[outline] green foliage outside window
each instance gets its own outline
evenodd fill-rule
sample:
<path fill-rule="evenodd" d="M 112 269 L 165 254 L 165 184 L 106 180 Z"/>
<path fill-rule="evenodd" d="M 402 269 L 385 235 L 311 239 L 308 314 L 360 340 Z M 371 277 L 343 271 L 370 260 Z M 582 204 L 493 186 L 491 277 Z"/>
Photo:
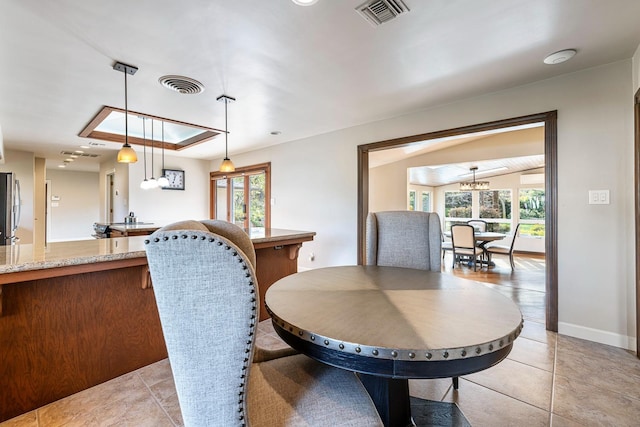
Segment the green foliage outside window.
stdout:
<path fill-rule="evenodd" d="M 487 219 L 487 218 L 506 219 L 511 219 L 511 190 L 493 190 L 491 191 L 479 191 L 480 209 L 480 218 Z"/>
<path fill-rule="evenodd" d="M 457 192 L 445 192 L 445 217 L 450 218 L 471 218 L 472 212 L 472 192 Z"/>
<path fill-rule="evenodd" d="M 545 219 L 545 191 L 538 189 L 521 189 L 519 196 L 520 218 L 523 219 Z"/>

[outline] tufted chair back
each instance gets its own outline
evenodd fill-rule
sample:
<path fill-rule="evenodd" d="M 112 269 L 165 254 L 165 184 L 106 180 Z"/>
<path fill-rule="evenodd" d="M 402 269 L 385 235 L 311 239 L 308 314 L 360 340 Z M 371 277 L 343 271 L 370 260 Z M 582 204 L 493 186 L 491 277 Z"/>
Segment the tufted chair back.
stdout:
<path fill-rule="evenodd" d="M 410 211 L 382 211 L 368 214 L 366 225 L 366 265 L 392 266 L 427 270 L 441 272 L 441 247 L 442 243 L 440 218 L 437 213 Z"/>
<path fill-rule="evenodd" d="M 253 354 L 259 303 L 254 266 L 255 258 L 250 239 L 245 233 L 235 233 L 233 242 L 221 233 L 210 232 L 217 225 L 210 222 L 185 221 L 163 228 L 155 232 L 145 241 L 148 261 L 159 313 L 184 422 L 186 426 L 202 425 L 202 420 L 208 420 L 212 425 L 229 426 L 245 425 L 248 418 L 245 403 L 246 390 Z M 250 247 L 253 257 L 242 250 Z"/>

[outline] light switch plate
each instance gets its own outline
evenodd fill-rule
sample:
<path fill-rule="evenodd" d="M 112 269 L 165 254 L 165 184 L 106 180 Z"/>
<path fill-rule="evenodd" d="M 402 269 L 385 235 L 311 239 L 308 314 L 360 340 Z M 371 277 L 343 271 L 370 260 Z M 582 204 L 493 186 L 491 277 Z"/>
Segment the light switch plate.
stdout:
<path fill-rule="evenodd" d="M 589 190 L 589 204 L 610 204 L 610 199 L 609 190 Z"/>

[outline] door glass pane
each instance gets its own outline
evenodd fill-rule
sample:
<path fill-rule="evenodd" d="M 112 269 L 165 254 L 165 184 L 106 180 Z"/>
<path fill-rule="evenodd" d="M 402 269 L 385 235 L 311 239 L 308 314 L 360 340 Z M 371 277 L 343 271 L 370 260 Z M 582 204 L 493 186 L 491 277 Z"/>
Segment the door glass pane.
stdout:
<path fill-rule="evenodd" d="M 215 218 L 223 220 L 227 220 L 228 204 L 227 206 L 228 198 L 228 194 L 227 179 L 217 179 L 216 182 L 216 189 L 215 196 L 216 194 L 215 207 L 216 207 Z"/>
<path fill-rule="evenodd" d="M 265 173 L 257 174 L 249 176 L 250 189 L 249 192 L 249 227 L 253 228 L 258 227 L 265 227 Z"/>
<path fill-rule="evenodd" d="M 244 222 L 246 215 L 246 207 L 244 197 L 245 197 L 244 184 L 244 177 L 238 177 L 231 179 L 233 191 L 233 214 L 231 222 L 241 227 L 244 227 Z"/>

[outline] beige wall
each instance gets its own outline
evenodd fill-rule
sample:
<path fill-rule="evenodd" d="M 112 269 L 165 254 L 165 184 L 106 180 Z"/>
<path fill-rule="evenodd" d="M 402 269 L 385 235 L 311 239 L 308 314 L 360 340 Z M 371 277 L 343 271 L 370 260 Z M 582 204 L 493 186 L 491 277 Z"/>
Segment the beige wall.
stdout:
<path fill-rule="evenodd" d="M 47 169 L 46 178 L 50 183 L 50 194 L 52 199 L 47 201 L 49 208 L 50 226 L 48 241 L 52 242 L 70 240 L 90 239 L 93 232 L 93 223 L 98 219 L 100 202 L 98 190 L 99 174 L 95 172 L 63 171 L 58 169 Z"/>
<path fill-rule="evenodd" d="M 316 241 L 304 245 L 300 252 L 300 267 L 305 268 L 356 263 L 357 203 L 357 145 L 553 110 L 558 110 L 558 200 L 559 326 L 562 333 L 623 347 L 635 348 L 635 304 L 634 237 L 630 230 L 634 229 L 633 191 L 632 60 L 627 60 L 425 110 L 412 114 L 355 127 L 232 157 L 237 166 L 272 161 L 272 197 L 276 200 L 272 212 L 272 226 L 317 231 Z M 589 189 L 610 189 L 611 205 L 587 205 Z M 310 251 L 315 253 L 315 262 L 308 261 Z M 212 160 L 213 168 L 220 163 Z M 383 196 L 394 197 L 394 192 Z"/>

